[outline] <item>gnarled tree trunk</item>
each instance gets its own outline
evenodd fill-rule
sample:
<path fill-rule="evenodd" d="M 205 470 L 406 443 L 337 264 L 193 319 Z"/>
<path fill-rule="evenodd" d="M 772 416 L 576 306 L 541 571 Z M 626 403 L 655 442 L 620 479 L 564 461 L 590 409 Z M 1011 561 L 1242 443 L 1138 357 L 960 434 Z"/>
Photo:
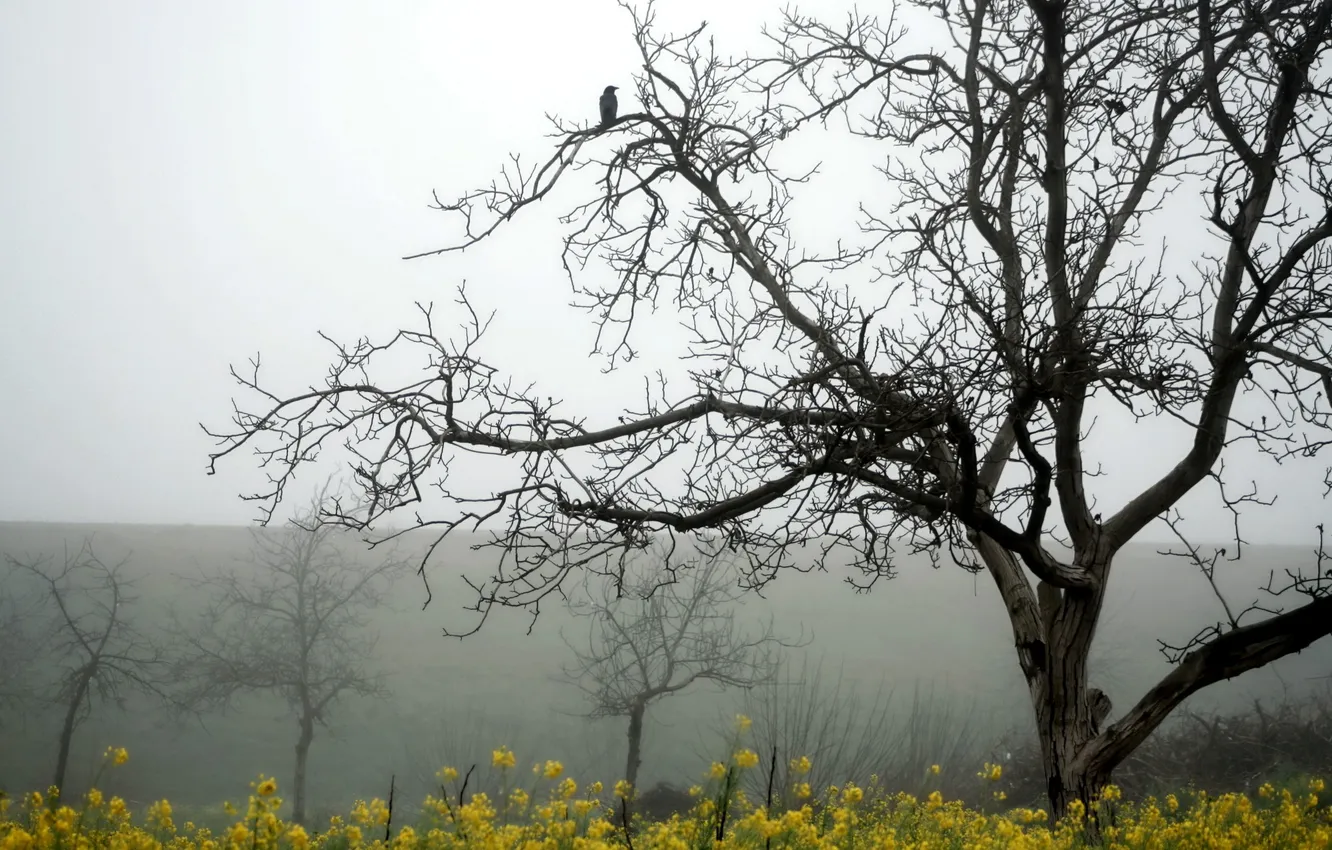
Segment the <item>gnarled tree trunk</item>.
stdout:
<path fill-rule="evenodd" d="M 81 705 L 86 698 L 96 667 L 91 665 L 80 674 L 77 685 L 72 692 L 61 729 L 56 766 L 52 785 L 58 789 L 62 796 L 65 789 L 67 766 L 72 743 L 72 736 L 78 724 L 78 712 Z"/>
<path fill-rule="evenodd" d="M 643 723 L 647 705 L 645 701 L 639 701 L 632 706 L 629 714 L 628 735 L 628 751 L 625 778 L 633 788 L 637 788 L 637 779 L 641 761 L 641 745 L 643 729 Z"/>
<path fill-rule="evenodd" d="M 972 535 L 972 540 L 996 583 L 1008 609 L 1019 660 L 1032 700 L 1051 816 L 1057 819 L 1065 816 L 1074 800 L 1081 801 L 1090 817 L 1116 763 L 1102 758 L 1093 763 L 1088 745 L 1097 738 L 1111 707 L 1105 693 L 1088 685 L 1088 660 L 1104 595 L 1104 581 L 1099 581 L 1091 588 L 1062 591 L 1042 580 L 1034 591 L 1015 555 L 984 535 Z M 1108 573 L 1109 559 L 1088 566 L 1089 573 L 1100 578 Z M 1088 824 L 1094 834 L 1096 827 L 1094 820 Z"/>
<path fill-rule="evenodd" d="M 308 754 L 314 732 L 314 720 L 307 714 L 303 714 L 300 720 L 300 734 L 295 749 L 295 769 L 293 787 L 293 807 L 292 822 L 305 826 L 306 818 L 306 788 L 307 780 L 306 771 Z"/>

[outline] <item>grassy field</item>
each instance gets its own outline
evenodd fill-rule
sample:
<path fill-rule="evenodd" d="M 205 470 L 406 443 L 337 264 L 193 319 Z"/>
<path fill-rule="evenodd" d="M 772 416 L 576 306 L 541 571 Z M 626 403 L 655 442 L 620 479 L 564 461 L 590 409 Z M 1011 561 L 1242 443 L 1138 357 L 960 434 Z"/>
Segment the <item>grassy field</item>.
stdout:
<path fill-rule="evenodd" d="M 1185 792 L 1130 803 L 1112 785 L 1090 812 L 1079 809 L 1057 823 L 1039 808 L 1005 808 L 999 789 L 985 812 L 945 798 L 937 789 L 921 796 L 852 784 L 815 791 L 802 778 L 812 766 L 806 758 L 791 761 L 792 787 L 768 790 L 766 801 L 748 800 L 742 788 L 745 773 L 769 769 L 744 742 L 747 721 L 741 717 L 729 759 L 715 763 L 688 793 L 693 801 L 689 810 L 653 821 L 636 815 L 633 791 L 622 783 L 610 789 L 598 782 L 583 787 L 556 761 L 535 762 L 529 771 L 507 747 L 493 751 L 490 766 L 501 772 L 501 787 L 493 793 L 467 791 L 468 777 L 450 766 L 439 771 L 440 789 L 407 819 L 386 799 L 357 800 L 350 810 L 309 828 L 285 822 L 277 780 L 259 776 L 243 805 L 223 804 L 214 825 L 163 800 L 132 813 L 122 798 L 97 789 L 114 785 L 115 771 L 129 759 L 126 750 L 107 750 L 95 788 L 73 801 L 30 793 L 18 801 L 0 799 L 0 850 L 143 850 L 165 847 L 175 850 L 284 850 L 376 848 L 470 848 L 540 850 L 695 850 L 733 848 L 852 850 L 856 848 L 996 848 L 1054 850 L 1089 846 L 1086 825 L 1093 818 L 1102 833 L 1097 846 L 1151 850 L 1206 848 L 1332 848 L 1332 815 L 1322 778 L 1304 777 L 1280 787 L 1265 783 L 1252 795 Z M 973 781 L 999 787 L 1001 766 L 984 764 Z"/>

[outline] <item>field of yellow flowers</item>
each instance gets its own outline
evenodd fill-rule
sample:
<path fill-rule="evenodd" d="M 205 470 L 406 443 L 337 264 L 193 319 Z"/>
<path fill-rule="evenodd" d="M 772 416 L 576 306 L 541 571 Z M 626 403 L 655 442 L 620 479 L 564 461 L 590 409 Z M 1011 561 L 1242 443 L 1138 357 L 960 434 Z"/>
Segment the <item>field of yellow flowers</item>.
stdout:
<path fill-rule="evenodd" d="M 534 764 L 530 778 L 517 769 L 517 757 L 503 746 L 492 754 L 505 783 L 494 799 L 482 792 L 466 793 L 466 777 L 450 766 L 440 770 L 441 797 L 429 797 L 412 823 L 399 824 L 385 800 L 358 801 L 346 816 L 336 816 L 313 832 L 282 820 L 276 780 L 262 777 L 252 784 L 246 811 L 225 805 L 234 823 L 218 832 L 188 822 L 177 824 L 169 801 L 158 801 L 136 822 L 122 799 L 93 790 L 76 801 L 33 792 L 20 801 L 0 799 L 0 850 L 451 850 L 796 850 L 854 850 L 1007 848 L 1053 850 L 1086 847 L 1085 811 L 1053 824 L 1044 811 L 1018 807 L 1001 814 L 984 814 L 932 793 L 923 799 L 850 785 L 816 795 L 805 782 L 788 789 L 790 804 L 769 810 L 746 799 L 737 782 L 743 771 L 759 768 L 755 752 L 738 747 L 727 762 L 713 763 L 705 781 L 690 790 L 698 802 L 692 811 L 655 824 L 630 817 L 632 792 L 623 781 L 607 794 L 600 782 L 583 788 L 554 761 Z M 1254 799 L 1243 795 L 1167 797 L 1134 804 L 1122 801 L 1112 786 L 1092 814 L 1101 826 L 1103 846 L 1146 850 L 1332 848 L 1332 808 L 1319 800 L 1325 783 L 1313 778 L 1294 790 L 1263 785 Z M 128 756 L 124 749 L 108 749 L 102 770 L 124 763 Z M 981 781 L 998 781 L 1002 769 L 988 764 L 978 775 Z M 810 761 L 804 757 L 791 762 L 795 774 L 809 771 Z"/>

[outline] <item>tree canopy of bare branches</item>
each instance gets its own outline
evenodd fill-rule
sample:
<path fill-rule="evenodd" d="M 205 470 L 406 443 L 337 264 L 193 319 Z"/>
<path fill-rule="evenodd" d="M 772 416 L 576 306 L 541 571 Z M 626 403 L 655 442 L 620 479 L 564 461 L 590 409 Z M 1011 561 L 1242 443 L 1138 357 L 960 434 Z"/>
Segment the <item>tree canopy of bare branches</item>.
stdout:
<path fill-rule="evenodd" d="M 776 671 L 782 649 L 795 644 L 776 635 L 771 621 L 759 628 L 746 629 L 736 621 L 739 576 L 732 556 L 724 548 L 675 564 L 665 547 L 657 547 L 650 557 L 631 567 L 632 575 L 624 584 L 605 580 L 584 599 L 570 603 L 570 610 L 589 621 L 588 636 L 579 642 L 563 637 L 575 660 L 564 668 L 565 678 L 583 690 L 591 706 L 589 717 L 624 717 L 628 719 L 625 779 L 636 788 L 641 761 L 644 720 L 650 704 L 701 683 L 743 690 L 769 680 Z"/>
<path fill-rule="evenodd" d="M 253 544 L 253 563 L 207 573 L 195 582 L 211 595 L 206 610 L 174 628 L 184 648 L 177 668 L 188 702 L 202 709 L 228 709 L 240 695 L 264 692 L 282 697 L 298 721 L 293 788 L 293 822 L 303 823 L 306 815 L 306 771 L 308 755 L 317 724 L 326 726 L 337 701 L 349 696 L 387 697 L 384 673 L 374 661 L 375 634 L 368 628 L 367 612 L 381 604 L 385 588 L 402 564 L 390 557 L 367 567 L 341 548 L 348 535 L 336 525 L 318 521 L 319 510 L 337 510 L 326 485 L 286 528 L 255 530 Z"/>
<path fill-rule="evenodd" d="M 171 662 L 160 642 L 136 627 L 127 617 L 136 597 L 132 596 L 133 582 L 122 574 L 128 558 L 111 565 L 95 555 L 91 539 L 85 539 L 76 551 L 66 549 L 59 567 L 50 554 L 20 559 L 7 556 L 10 568 L 35 580 L 41 589 L 41 607 L 34 616 L 49 615 L 49 623 L 33 632 L 42 645 L 37 649 L 42 665 L 58 670 L 53 691 L 43 698 L 64 710 L 52 785 L 66 791 L 66 775 L 74 733 L 90 717 L 99 703 L 111 702 L 123 708 L 126 695 L 132 691 L 158 699 L 175 708 L 183 706 L 172 688 Z"/>
<path fill-rule="evenodd" d="M 386 341 L 340 346 L 324 383 L 299 392 L 269 389 L 258 370 L 233 373 L 247 393 L 212 460 L 253 449 L 273 485 L 250 497 L 271 513 L 295 472 L 322 451 L 343 451 L 371 507 L 363 523 L 420 504 L 420 522 L 441 534 L 480 527 L 496 556 L 493 576 L 477 586 L 476 610 L 537 604 L 572 572 L 648 545 L 654 533 L 709 535 L 744 553 L 756 583 L 770 578 L 803 548 L 860 566 L 867 586 L 892 574 L 901 551 L 943 553 L 992 579 L 1010 617 L 1016 656 L 1030 691 L 1054 812 L 1095 796 L 1113 769 L 1183 700 L 1200 689 L 1303 649 L 1332 631 L 1331 577 L 1301 573 L 1288 584 L 1308 602 L 1230 620 L 1177 653 L 1175 669 L 1111 724 L 1087 677 L 1087 661 L 1117 553 L 1202 484 L 1238 513 L 1255 501 L 1225 487 L 1223 459 L 1244 450 L 1277 461 L 1315 457 L 1328 444 L 1332 234 L 1328 55 L 1332 0 L 1200 0 L 1179 3 L 925 0 L 890 6 L 887 20 L 853 12 L 837 23 L 786 13 L 755 56 L 725 57 L 701 27 L 671 35 L 657 25 L 653 6 L 626 7 L 644 66 L 609 127 L 554 120 L 554 150 L 535 163 L 517 157 L 491 185 L 436 204 L 458 233 L 427 256 L 462 251 L 499 235 L 514 217 L 537 215 L 556 187 L 585 194 L 566 212 L 562 268 L 614 365 L 628 358 L 647 310 L 672 310 L 689 331 L 678 361 L 685 378 L 659 381 L 615 418 L 595 421 L 555 403 L 549 393 L 517 387 L 486 361 L 487 314 L 460 294 L 457 334 L 442 332 L 431 313 Z M 804 135 L 834 126 L 881 150 L 880 183 L 844 199 L 861 224 L 830 247 L 801 239 L 792 222 L 796 190 L 817 175 L 778 165 L 780 153 Z M 1093 433 L 1130 459 L 1150 423 L 1185 435 L 1184 448 L 1136 495 L 1108 505 L 1085 450 Z M 503 484 L 470 487 L 447 476 L 449 459 L 462 452 L 509 456 L 521 469 Z M 382 382 L 375 369 L 387 350 L 416 353 L 422 372 L 407 384 Z M 1143 425 L 1097 431 L 1099 410 Z"/>

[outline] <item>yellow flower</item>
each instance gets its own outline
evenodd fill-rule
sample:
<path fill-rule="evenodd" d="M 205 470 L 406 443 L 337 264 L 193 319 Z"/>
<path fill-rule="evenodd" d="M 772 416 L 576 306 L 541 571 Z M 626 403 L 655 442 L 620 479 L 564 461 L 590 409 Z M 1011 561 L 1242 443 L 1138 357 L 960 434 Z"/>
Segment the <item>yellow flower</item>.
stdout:
<path fill-rule="evenodd" d="M 939 775 L 941 771 L 940 765 L 936 764 L 932 764 L 929 769 L 929 772 L 933 775 Z"/>
<path fill-rule="evenodd" d="M 460 773 L 454 768 L 450 766 L 446 766 L 437 773 L 437 778 L 442 782 L 446 783 L 451 782 L 457 779 Z"/>
<path fill-rule="evenodd" d="M 548 779 L 554 780 L 562 774 L 564 767 L 559 761 L 546 761 L 544 768 L 544 776 Z"/>
<path fill-rule="evenodd" d="M 1325 788 L 1325 781 L 1321 778 L 1314 778 L 1309 781 L 1309 790 L 1315 793 L 1322 793 Z"/>
<path fill-rule="evenodd" d="M 743 714 L 738 714 L 736 717 L 736 726 L 738 731 L 742 734 L 748 732 L 752 725 L 752 720 L 747 716 Z"/>
<path fill-rule="evenodd" d="M 513 768 L 516 764 L 516 757 L 507 747 L 502 746 L 492 752 L 492 766 L 500 768 Z"/>
<path fill-rule="evenodd" d="M 273 795 L 277 789 L 277 784 L 275 778 L 268 778 L 259 782 L 255 789 L 256 793 L 262 797 L 268 797 Z"/>
<path fill-rule="evenodd" d="M 93 788 L 87 792 L 86 798 L 88 806 L 92 808 L 96 808 L 101 806 L 103 802 L 103 796 L 101 791 L 95 788 Z"/>
<path fill-rule="evenodd" d="M 124 765 L 128 760 L 129 756 L 126 748 L 121 747 L 114 750 L 113 755 L 113 763 L 117 766 Z"/>
<path fill-rule="evenodd" d="M 803 775 L 808 773 L 812 768 L 812 763 L 808 756 L 801 756 L 800 758 L 791 760 L 790 765 L 791 772 L 796 775 Z"/>
<path fill-rule="evenodd" d="M 800 799 L 805 799 L 812 796 L 812 788 L 809 782 L 804 782 L 796 784 L 795 789 L 794 788 L 796 797 Z"/>
<path fill-rule="evenodd" d="M 162 800 L 153 804 L 149 809 L 147 816 L 148 822 L 155 825 L 162 830 L 173 831 L 174 827 L 172 819 L 173 810 L 170 804 L 167 800 Z"/>
<path fill-rule="evenodd" d="M 628 799 L 631 795 L 632 789 L 631 783 L 624 779 L 617 781 L 614 790 L 614 795 L 619 798 Z"/>
<path fill-rule="evenodd" d="M 696 797 L 700 796 L 703 792 L 702 787 L 698 785 L 692 785 L 688 790 L 688 794 L 692 797 Z"/>
<path fill-rule="evenodd" d="M 577 783 L 570 777 L 566 777 L 560 784 L 557 790 L 561 798 L 568 799 L 572 797 L 577 792 Z"/>
<path fill-rule="evenodd" d="M 710 778 L 715 779 L 720 779 L 724 777 L 726 773 L 726 766 L 720 762 L 714 762 L 711 766 L 709 773 Z"/>
<path fill-rule="evenodd" d="M 752 749 L 743 749 L 735 754 L 735 762 L 737 766 L 743 769 L 751 768 L 757 765 L 759 760 L 757 755 Z"/>
<path fill-rule="evenodd" d="M 370 818 L 379 825 L 382 826 L 389 822 L 389 805 L 377 797 L 370 801 Z"/>
<path fill-rule="evenodd" d="M 848 804 L 854 804 L 860 802 L 863 798 L 864 794 L 862 789 L 854 785 L 849 784 L 845 789 L 843 795 L 844 802 Z"/>
<path fill-rule="evenodd" d="M 603 791 L 603 784 L 599 781 L 595 781 L 589 788 L 589 793 L 592 795 L 600 795 Z"/>
<path fill-rule="evenodd" d="M 248 846 L 250 842 L 251 833 L 247 825 L 243 822 L 237 822 L 231 826 L 228 833 L 228 837 L 232 845 L 238 847 Z"/>
<path fill-rule="evenodd" d="M 291 846 L 297 850 L 305 850 L 309 843 L 309 837 L 304 828 L 300 825 L 292 825 L 288 831 L 287 836 Z"/>

